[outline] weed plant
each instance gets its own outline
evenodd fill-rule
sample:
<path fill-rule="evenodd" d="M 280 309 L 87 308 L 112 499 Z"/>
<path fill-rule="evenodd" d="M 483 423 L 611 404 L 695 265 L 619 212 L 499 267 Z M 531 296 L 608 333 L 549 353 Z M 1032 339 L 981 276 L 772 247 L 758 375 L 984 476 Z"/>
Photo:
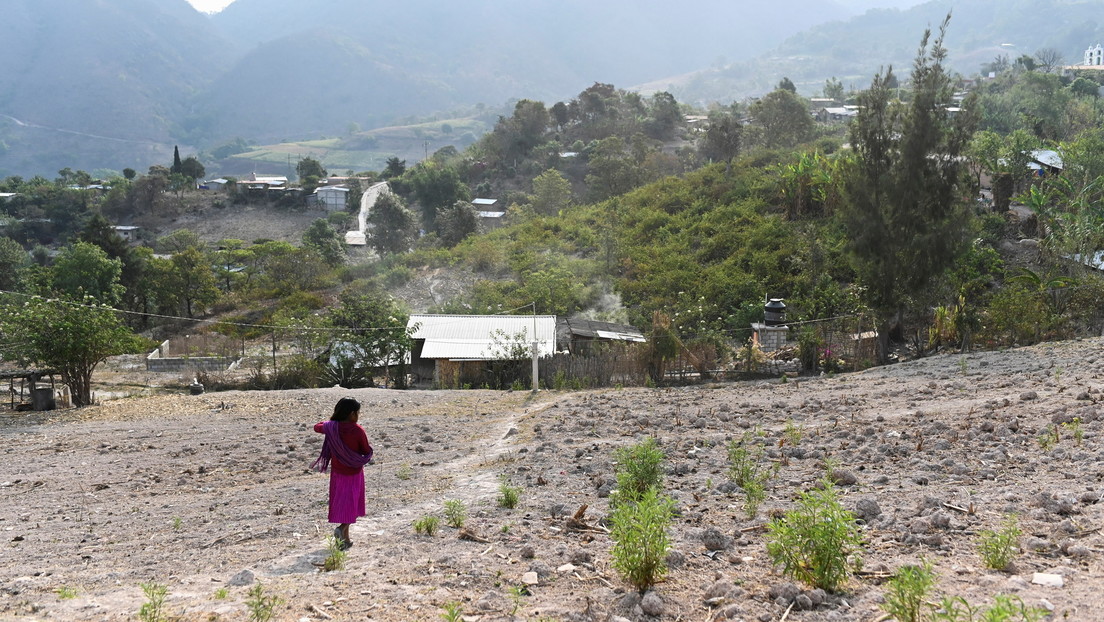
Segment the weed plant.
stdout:
<path fill-rule="evenodd" d="M 783 431 L 783 437 L 785 440 L 786 444 L 792 447 L 797 447 L 800 443 L 802 439 L 804 430 L 802 426 L 797 425 L 791 418 L 786 424 Z"/>
<path fill-rule="evenodd" d="M 517 507 L 520 500 L 521 488 L 517 487 L 511 486 L 506 475 L 502 475 L 500 479 L 499 492 L 499 496 L 497 502 L 499 506 L 508 509 L 513 509 Z"/>
<path fill-rule="evenodd" d="M 764 468 L 765 448 L 754 440 L 763 434 L 758 428 L 752 431 L 745 432 L 740 439 L 733 439 L 729 444 L 727 449 L 729 461 L 729 476 L 745 493 L 744 510 L 749 517 L 754 517 L 757 513 L 759 505 L 766 499 L 766 484 L 777 471 L 777 466 Z"/>
<path fill-rule="evenodd" d="M 614 500 L 616 505 L 626 501 L 637 501 L 649 490 L 661 488 L 663 475 L 662 466 L 664 456 L 655 439 L 648 437 L 636 445 L 617 449 L 613 455 L 616 466 L 617 493 Z"/>
<path fill-rule="evenodd" d="M 614 541 L 612 552 L 613 565 L 625 579 L 639 591 L 644 592 L 665 576 L 667 571 L 665 559 L 670 545 L 667 531 L 672 518 L 673 502 L 661 494 L 657 488 L 650 488 L 635 502 L 622 502 L 614 509 L 611 516 L 611 536 Z"/>
<path fill-rule="evenodd" d="M 980 530 L 979 550 L 986 568 L 1003 571 L 1007 569 L 1018 553 L 1021 531 L 1018 526 L 1016 514 L 1011 514 L 1005 518 L 999 530 Z"/>
<path fill-rule="evenodd" d="M 54 590 L 60 600 L 65 600 L 72 599 L 76 597 L 77 593 L 76 589 L 66 586 L 62 586 Z"/>
<path fill-rule="evenodd" d="M 825 478 L 816 489 L 801 494 L 797 508 L 768 523 L 767 552 L 774 564 L 780 565 L 785 576 L 834 593 L 848 581 L 853 567 L 861 563 L 858 554 L 861 549 L 862 539 L 854 514 L 843 507 L 833 484 Z"/>
<path fill-rule="evenodd" d="M 925 615 L 926 604 L 930 592 L 936 581 L 937 577 L 930 564 L 923 562 L 920 566 L 910 565 L 900 568 L 894 577 L 889 581 L 882 606 L 886 613 L 899 622 L 923 622 Z"/>
<path fill-rule="evenodd" d="M 343 546 L 343 542 L 332 536 L 327 539 L 327 556 L 323 562 L 323 570 L 329 572 L 331 571 L 344 570 L 347 558 L 347 552 Z"/>
<path fill-rule="evenodd" d="M 439 518 L 432 515 L 426 515 L 414 521 L 413 526 L 416 534 L 431 536 L 435 535 L 439 526 Z"/>
<path fill-rule="evenodd" d="M 446 523 L 448 526 L 459 529 L 463 527 L 466 520 L 467 513 L 464 501 L 457 499 L 452 500 L 447 500 L 444 505 L 444 511 Z"/>
<path fill-rule="evenodd" d="M 213 595 L 215 600 L 225 600 L 229 595 L 229 589 L 225 587 L 221 587 L 216 589 Z"/>
<path fill-rule="evenodd" d="M 444 603 L 443 607 L 444 611 L 441 615 L 441 618 L 447 622 L 460 622 L 463 618 L 461 603 L 457 601 Z"/>
<path fill-rule="evenodd" d="M 528 595 L 528 591 L 526 587 L 522 586 L 515 586 L 517 585 L 508 587 L 508 591 L 513 605 L 510 616 L 512 617 L 516 615 L 522 604 L 524 596 Z"/>
<path fill-rule="evenodd" d="M 405 463 L 400 466 L 396 472 L 396 477 L 403 481 L 409 480 L 412 476 L 412 468 L 409 463 Z"/>
<path fill-rule="evenodd" d="M 249 618 L 250 622 L 269 622 L 274 619 L 276 609 L 281 603 L 281 599 L 275 595 L 266 595 L 262 584 L 258 582 L 249 591 L 245 604 L 250 614 Z"/>
<path fill-rule="evenodd" d="M 1047 610 L 1028 606 L 1020 597 L 1013 595 L 997 595 L 992 606 L 987 608 L 972 605 L 962 597 L 946 597 L 937 605 L 931 605 L 931 615 L 929 619 L 933 622 L 1038 622 L 1046 618 L 1049 613 Z"/>
<path fill-rule="evenodd" d="M 139 620 L 143 622 L 162 622 L 166 619 L 164 612 L 164 605 L 168 592 L 167 586 L 153 582 L 139 584 L 146 598 L 146 602 L 142 604 L 138 613 Z"/>

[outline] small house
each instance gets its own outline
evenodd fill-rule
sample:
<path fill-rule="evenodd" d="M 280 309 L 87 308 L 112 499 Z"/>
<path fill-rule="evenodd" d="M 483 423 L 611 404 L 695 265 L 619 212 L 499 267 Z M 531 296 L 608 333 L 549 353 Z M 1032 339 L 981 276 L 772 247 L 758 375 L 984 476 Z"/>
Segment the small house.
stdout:
<path fill-rule="evenodd" d="M 347 202 L 347 197 L 350 191 L 349 187 L 338 185 L 331 186 L 320 186 L 313 192 L 313 202 L 318 206 L 328 211 L 340 211 L 345 209 Z"/>
<path fill-rule="evenodd" d="M 563 318 L 557 322 L 557 340 L 561 351 L 566 350 L 573 354 L 584 355 L 589 353 L 600 344 L 619 342 L 624 343 L 643 343 L 647 341 L 643 333 L 638 329 L 632 326 L 579 318 Z"/>
<path fill-rule="evenodd" d="M 118 235 L 125 241 L 129 243 L 134 243 L 138 242 L 138 233 L 141 228 L 137 226 L 115 225 L 113 228 Z"/>
<path fill-rule="evenodd" d="M 434 386 L 441 388 L 456 388 L 466 384 L 478 386 L 484 383 L 488 364 L 494 362 L 529 360 L 532 355 L 532 343 L 536 341 L 538 358 L 554 354 L 556 342 L 556 316 L 477 315 L 450 315 L 416 314 L 409 317 L 408 326 L 412 331 L 411 369 L 416 381 L 432 379 Z"/>

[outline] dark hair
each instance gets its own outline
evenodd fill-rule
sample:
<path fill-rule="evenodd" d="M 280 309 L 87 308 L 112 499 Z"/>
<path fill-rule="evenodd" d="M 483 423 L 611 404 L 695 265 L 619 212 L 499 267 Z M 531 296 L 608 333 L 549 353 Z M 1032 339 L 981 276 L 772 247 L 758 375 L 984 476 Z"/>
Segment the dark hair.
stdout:
<path fill-rule="evenodd" d="M 360 402 L 353 398 L 349 397 L 345 397 L 340 399 L 335 406 L 331 420 L 340 422 L 348 420 L 351 416 L 359 411 L 361 407 Z"/>

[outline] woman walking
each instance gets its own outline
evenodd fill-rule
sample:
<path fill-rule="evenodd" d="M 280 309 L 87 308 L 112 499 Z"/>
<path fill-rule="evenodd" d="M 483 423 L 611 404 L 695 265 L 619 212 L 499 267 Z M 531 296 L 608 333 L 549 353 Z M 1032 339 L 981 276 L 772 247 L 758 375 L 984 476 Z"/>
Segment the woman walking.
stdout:
<path fill-rule="evenodd" d="M 313 469 L 324 473 L 330 465 L 328 522 L 338 524 L 334 531 L 334 536 L 342 550 L 346 550 L 352 546 L 349 531 L 350 524 L 356 522 L 357 518 L 366 515 L 364 467 L 372 458 L 373 450 L 362 427 L 357 424 L 361 405 L 357 400 L 347 397 L 338 400 L 330 420 L 317 423 L 314 427 L 315 432 L 323 433 L 325 437 L 320 455 L 312 465 Z"/>

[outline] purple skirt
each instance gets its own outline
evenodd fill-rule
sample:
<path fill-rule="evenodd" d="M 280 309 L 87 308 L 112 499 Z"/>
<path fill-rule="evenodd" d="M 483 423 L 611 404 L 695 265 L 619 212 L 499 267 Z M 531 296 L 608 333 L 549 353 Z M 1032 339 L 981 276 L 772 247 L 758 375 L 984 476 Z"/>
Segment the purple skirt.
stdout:
<path fill-rule="evenodd" d="M 355 523 L 358 517 L 366 516 L 365 491 L 365 483 L 363 469 L 354 475 L 347 475 L 336 473 L 331 470 L 329 488 L 329 505 L 328 522 L 333 523 Z"/>

